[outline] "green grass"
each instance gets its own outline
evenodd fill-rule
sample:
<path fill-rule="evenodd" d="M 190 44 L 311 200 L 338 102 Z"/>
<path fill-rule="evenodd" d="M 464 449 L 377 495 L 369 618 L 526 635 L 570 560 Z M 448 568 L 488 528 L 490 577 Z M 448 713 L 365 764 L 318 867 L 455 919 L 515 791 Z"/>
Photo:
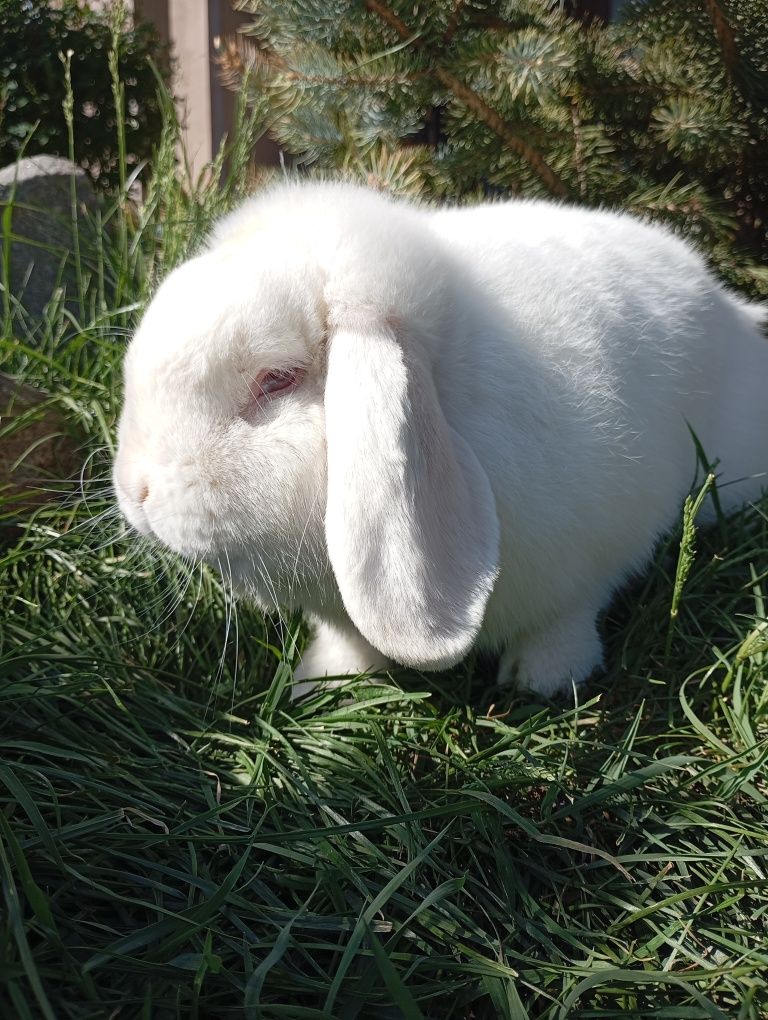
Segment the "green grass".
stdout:
<path fill-rule="evenodd" d="M 493 663 L 472 659 L 450 674 L 426 676 L 404 671 L 374 685 L 358 681 L 295 705 L 289 701 L 291 650 L 303 638 L 297 620 L 264 620 L 246 604 L 233 605 L 220 581 L 121 535 L 108 485 L 124 338 L 160 274 L 195 244 L 207 222 L 238 194 L 243 146 L 223 187 L 201 187 L 188 199 L 172 179 L 174 132 L 170 125 L 138 215 L 107 205 L 100 224 L 82 225 L 79 314 L 55 301 L 42 325 L 31 324 L 16 301 L 6 301 L 2 367 L 44 387 L 84 436 L 82 485 L 61 487 L 68 497 L 26 515 L 7 507 L 0 566 L 0 1017 L 408 1018 L 663 1018 L 768 1017 L 768 624 L 768 503 L 747 510 L 720 529 L 700 534 L 687 578 L 678 569 L 678 535 L 661 548 L 651 571 L 616 599 L 604 623 L 609 669 L 572 707 L 493 688 Z"/>

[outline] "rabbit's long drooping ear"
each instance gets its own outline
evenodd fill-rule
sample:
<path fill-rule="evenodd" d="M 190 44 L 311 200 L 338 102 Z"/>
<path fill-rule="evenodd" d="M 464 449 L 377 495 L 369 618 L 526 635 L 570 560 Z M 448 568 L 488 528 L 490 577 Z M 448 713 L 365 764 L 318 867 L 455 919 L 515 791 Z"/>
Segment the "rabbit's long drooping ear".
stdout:
<path fill-rule="evenodd" d="M 387 328 L 370 327 L 336 332 L 330 342 L 325 400 L 328 470 L 326 530 L 330 558 L 347 612 L 363 636 L 376 648 L 399 663 L 425 669 L 445 668 L 465 656 L 478 632 L 498 568 L 499 527 L 490 483 L 472 450 L 447 423 L 439 405 L 429 367 Z"/>

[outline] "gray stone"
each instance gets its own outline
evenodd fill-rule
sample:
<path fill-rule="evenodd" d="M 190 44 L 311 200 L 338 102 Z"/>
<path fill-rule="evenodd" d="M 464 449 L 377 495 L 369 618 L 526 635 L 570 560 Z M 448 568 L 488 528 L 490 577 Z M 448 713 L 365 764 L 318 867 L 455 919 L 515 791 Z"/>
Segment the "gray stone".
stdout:
<path fill-rule="evenodd" d="M 84 227 L 91 222 L 86 212 L 98 205 L 98 199 L 86 173 L 65 159 L 56 156 L 36 155 L 21 160 L 0 170 L 0 243 L 5 251 L 6 211 L 11 205 L 10 250 L 10 292 L 32 319 L 39 319 L 58 285 L 66 288 L 69 306 L 74 307 L 77 295 L 76 275 L 73 256 L 73 235 L 71 215 L 71 180 L 74 173 L 80 234 L 88 234 Z"/>

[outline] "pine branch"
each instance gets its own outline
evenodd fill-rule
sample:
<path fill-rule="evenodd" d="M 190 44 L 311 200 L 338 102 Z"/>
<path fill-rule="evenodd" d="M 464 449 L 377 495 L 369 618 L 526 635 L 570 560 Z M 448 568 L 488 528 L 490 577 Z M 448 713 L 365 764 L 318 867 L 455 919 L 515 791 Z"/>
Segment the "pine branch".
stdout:
<path fill-rule="evenodd" d="M 364 0 L 365 6 L 384 20 L 404 39 L 410 39 L 413 35 L 402 20 L 383 3 L 378 0 Z M 419 45 L 419 40 L 417 39 L 414 44 Z"/>
<path fill-rule="evenodd" d="M 572 97 L 570 106 L 570 110 L 574 134 L 574 163 L 576 170 L 580 194 L 583 200 L 586 197 L 588 188 L 584 162 L 584 146 L 582 130 L 582 120 L 576 100 Z"/>
<path fill-rule="evenodd" d="M 705 0 L 705 5 L 713 23 L 723 56 L 725 66 L 729 79 L 733 82 L 739 58 L 738 50 L 732 30 L 725 14 L 718 0 Z"/>
<path fill-rule="evenodd" d="M 444 67 L 435 64 L 432 69 L 439 82 L 495 133 L 508 147 L 531 167 L 553 195 L 568 198 L 569 192 L 566 186 L 539 151 L 518 135 L 506 121 L 475 92 Z M 414 47 L 423 48 L 423 44 L 396 14 L 380 0 L 364 0 L 365 6 L 392 27 L 402 39 L 412 39 Z"/>
<path fill-rule="evenodd" d="M 568 197 L 569 191 L 564 183 L 546 161 L 540 152 L 515 133 L 508 123 L 491 107 L 486 104 L 483 99 L 448 71 L 440 67 L 435 67 L 435 73 L 439 80 L 457 98 L 504 141 L 510 149 L 526 161 L 544 183 L 552 194 L 558 197 Z"/>
<path fill-rule="evenodd" d="M 450 18 L 448 26 L 444 35 L 444 44 L 449 46 L 457 30 L 461 12 L 465 4 L 466 0 L 455 0 L 454 6 Z"/>
<path fill-rule="evenodd" d="M 360 69 L 365 67 L 368 62 L 343 62 L 342 58 L 335 58 L 334 64 L 328 72 L 306 71 L 301 68 L 299 58 L 308 54 L 324 55 L 321 49 L 311 51 L 309 46 L 297 46 L 293 51 L 290 60 L 266 44 L 256 47 L 245 37 L 226 36 L 222 39 L 214 39 L 214 60 L 219 70 L 219 78 L 228 89 L 237 90 L 247 72 L 254 74 L 261 87 L 279 80 L 281 88 L 288 84 L 323 88 L 349 89 L 356 87 L 374 88 L 380 92 L 398 85 L 407 85 L 424 76 L 424 72 L 391 71 L 387 73 L 362 73 Z"/>

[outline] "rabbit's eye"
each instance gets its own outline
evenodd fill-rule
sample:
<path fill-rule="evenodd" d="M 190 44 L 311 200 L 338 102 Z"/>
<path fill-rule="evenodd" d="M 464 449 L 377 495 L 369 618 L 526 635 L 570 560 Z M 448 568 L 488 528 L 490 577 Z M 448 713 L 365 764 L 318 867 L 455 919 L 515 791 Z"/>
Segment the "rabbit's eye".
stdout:
<path fill-rule="evenodd" d="M 249 387 L 252 397 L 258 401 L 278 393 L 289 390 L 296 386 L 303 375 L 303 371 L 299 369 L 282 369 L 278 370 L 265 370 L 259 373 L 256 378 L 249 383 Z"/>

